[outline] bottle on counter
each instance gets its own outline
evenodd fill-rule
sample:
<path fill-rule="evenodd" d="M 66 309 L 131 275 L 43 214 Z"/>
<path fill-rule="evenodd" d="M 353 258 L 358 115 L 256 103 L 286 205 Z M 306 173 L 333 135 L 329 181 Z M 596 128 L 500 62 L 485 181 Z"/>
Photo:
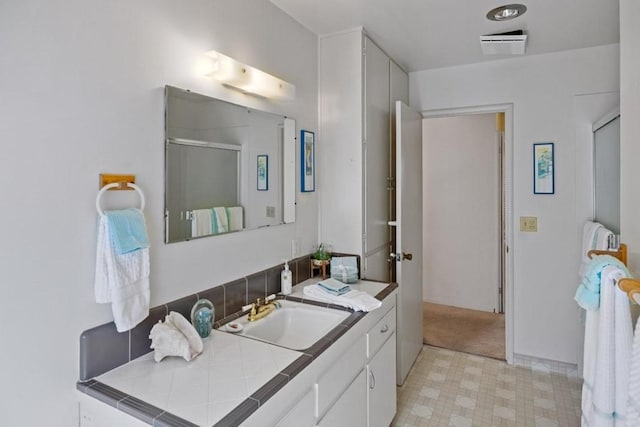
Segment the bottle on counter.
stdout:
<path fill-rule="evenodd" d="M 285 295 L 289 295 L 292 291 L 292 273 L 289 269 L 288 263 L 285 259 L 284 269 L 281 273 L 281 292 Z"/>

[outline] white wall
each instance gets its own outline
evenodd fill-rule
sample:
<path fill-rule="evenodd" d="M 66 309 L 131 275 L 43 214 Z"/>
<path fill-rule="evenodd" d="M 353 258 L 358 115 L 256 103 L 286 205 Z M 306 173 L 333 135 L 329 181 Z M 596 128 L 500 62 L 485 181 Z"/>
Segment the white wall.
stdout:
<path fill-rule="evenodd" d="M 28 0 L 2 3 L 0 15 L 0 136 L 3 150 L 0 159 L 0 178 L 4 203 L 0 212 L 0 309 L 2 353 L 0 357 L 0 410 L 3 426 L 78 425 L 75 383 L 78 377 L 78 342 L 81 331 L 112 320 L 109 306 L 93 303 L 93 287 L 96 228 L 95 200 L 100 172 L 137 174 L 137 181 L 147 196 L 146 216 L 150 233 L 152 306 L 252 273 L 290 257 L 291 239 L 297 239 L 303 252 L 309 252 L 317 238 L 317 206 L 315 194 L 297 194 L 297 215 L 295 224 L 167 245 L 163 244 L 164 145 L 163 86 L 169 84 L 296 118 L 298 128 L 317 129 L 317 38 L 266 0 L 140 0 L 133 2 L 125 0 Z M 297 100 L 286 102 L 263 101 L 227 89 L 198 74 L 196 65 L 202 52 L 214 48 L 296 84 Z M 105 205 L 115 205 L 131 195 L 106 194 Z"/>
<path fill-rule="evenodd" d="M 640 192 L 637 187 L 640 182 L 640 169 L 637 164 L 640 157 L 640 120 L 640 79 L 637 74 L 640 69 L 640 27 L 636 24 L 640 18 L 640 3 L 636 0 L 620 0 L 620 52 L 621 130 L 621 226 L 621 240 L 627 243 L 629 254 L 629 266 L 637 277 L 640 272 Z"/>
<path fill-rule="evenodd" d="M 577 363 L 578 309 L 573 299 L 577 283 L 581 233 L 583 212 L 578 211 L 575 189 L 584 185 L 576 180 L 576 155 L 583 147 L 575 144 L 574 95 L 617 91 L 619 83 L 619 65 L 618 44 L 592 48 L 540 55 L 410 73 L 411 105 L 421 111 L 439 109 L 513 103 L 513 210 L 515 225 L 520 216 L 538 216 L 538 233 L 515 232 L 512 248 L 514 261 L 514 353 L 573 363 Z M 532 143 L 555 141 L 556 195 L 532 195 Z"/>
<path fill-rule="evenodd" d="M 499 310 L 498 301 L 500 249 L 500 211 L 499 146 L 495 114 L 475 114 L 453 117 L 426 118 L 423 122 L 423 299 L 428 302 L 486 311 Z"/>

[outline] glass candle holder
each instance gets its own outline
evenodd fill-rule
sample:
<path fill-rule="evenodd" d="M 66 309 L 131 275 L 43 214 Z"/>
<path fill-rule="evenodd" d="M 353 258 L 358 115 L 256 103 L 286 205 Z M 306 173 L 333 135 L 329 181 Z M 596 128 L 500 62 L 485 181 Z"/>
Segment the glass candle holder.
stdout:
<path fill-rule="evenodd" d="M 208 299 L 200 299 L 193 305 L 191 312 L 191 322 L 194 327 L 200 336 L 200 337 L 205 338 L 209 336 L 212 330 L 215 314 L 215 309 L 213 304 Z"/>

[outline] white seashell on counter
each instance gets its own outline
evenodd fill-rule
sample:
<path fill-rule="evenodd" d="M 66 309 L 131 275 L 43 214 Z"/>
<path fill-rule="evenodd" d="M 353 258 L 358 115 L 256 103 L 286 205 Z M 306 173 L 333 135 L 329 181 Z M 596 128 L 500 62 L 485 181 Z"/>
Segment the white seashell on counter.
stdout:
<path fill-rule="evenodd" d="M 165 356 L 176 356 L 184 358 L 186 361 L 190 361 L 203 351 L 203 344 L 202 340 L 195 329 L 187 319 L 179 313 L 171 311 L 166 317 L 164 323 L 160 322 L 152 327 L 149 337 L 152 341 L 151 348 L 154 349 L 154 360 L 159 363 Z"/>

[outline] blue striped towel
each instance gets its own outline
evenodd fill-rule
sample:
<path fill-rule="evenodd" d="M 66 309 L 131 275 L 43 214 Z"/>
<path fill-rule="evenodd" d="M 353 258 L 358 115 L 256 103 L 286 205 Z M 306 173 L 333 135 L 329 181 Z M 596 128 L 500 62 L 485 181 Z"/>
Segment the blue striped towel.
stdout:
<path fill-rule="evenodd" d="M 136 208 L 128 208 L 130 209 L 105 211 L 105 215 L 109 225 L 109 235 L 111 243 L 118 254 L 123 254 L 150 247 L 144 216 L 141 210 Z"/>
<path fill-rule="evenodd" d="M 339 296 L 344 294 L 350 291 L 352 287 L 332 278 L 331 278 L 318 282 L 317 285 L 327 292 L 333 295 Z"/>

